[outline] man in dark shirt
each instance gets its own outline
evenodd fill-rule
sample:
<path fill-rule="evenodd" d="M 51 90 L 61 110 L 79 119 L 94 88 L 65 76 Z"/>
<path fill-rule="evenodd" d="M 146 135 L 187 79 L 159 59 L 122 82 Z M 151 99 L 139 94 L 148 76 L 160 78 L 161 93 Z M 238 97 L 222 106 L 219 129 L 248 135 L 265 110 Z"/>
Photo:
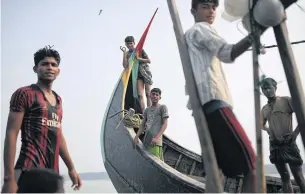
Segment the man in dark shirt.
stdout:
<path fill-rule="evenodd" d="M 153 83 L 152 79 L 152 75 L 148 64 L 152 62 L 151 61 L 147 54 L 144 50 L 142 50 L 142 54 L 140 58 L 138 51 L 135 55 L 135 56 L 139 62 L 138 75 L 138 85 L 137 87 L 138 91 L 138 95 L 142 113 L 144 113 L 145 109 L 144 97 L 144 87 L 145 89 L 146 99 L 147 103 L 147 107 L 151 107 L 151 103 L 150 94 L 151 86 Z M 135 48 L 135 44 L 134 37 L 132 36 L 127 36 L 125 39 L 125 45 L 127 46 L 128 50 L 126 53 L 126 49 L 121 47 L 121 49 L 123 52 L 123 67 L 126 68 L 128 67 L 128 61 L 133 52 Z"/>
<path fill-rule="evenodd" d="M 10 110 L 8 118 L 4 148 L 4 184 L 1 192 L 9 193 L 13 193 L 17 191 L 18 185 L 22 185 L 21 178 L 28 170 L 36 167 L 52 169 L 54 172 L 59 173 L 59 155 L 62 158 L 68 168 L 70 177 L 73 183 L 74 190 L 81 188 L 81 180 L 74 167 L 74 165 L 70 157 L 62 131 L 61 123 L 62 119 L 62 101 L 59 95 L 52 91 L 52 86 L 53 82 L 59 74 L 59 66 L 61 58 L 58 52 L 50 47 L 46 47 L 37 51 L 34 55 L 35 66 L 32 68 L 37 75 L 38 79 L 37 83 L 17 89 L 12 95 L 10 103 Z M 16 146 L 16 142 L 19 132 L 21 130 L 22 143 L 20 153 L 14 169 Z"/>

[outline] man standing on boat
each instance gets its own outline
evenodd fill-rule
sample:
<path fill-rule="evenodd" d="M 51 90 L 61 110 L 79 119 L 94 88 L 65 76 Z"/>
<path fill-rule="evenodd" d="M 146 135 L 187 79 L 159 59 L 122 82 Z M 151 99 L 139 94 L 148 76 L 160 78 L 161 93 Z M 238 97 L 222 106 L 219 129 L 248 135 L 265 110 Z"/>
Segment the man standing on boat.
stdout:
<path fill-rule="evenodd" d="M 140 58 L 138 51 L 135 56 L 139 62 L 138 75 L 138 85 L 137 83 L 138 94 L 140 105 L 142 113 L 144 113 L 145 108 L 144 95 L 144 87 L 145 89 L 146 99 L 147 103 L 147 107 L 151 107 L 150 92 L 151 86 L 153 83 L 152 79 L 152 75 L 148 64 L 152 62 L 143 48 L 141 57 Z M 120 47 L 123 52 L 123 67 L 126 68 L 128 67 L 128 61 L 131 55 L 135 48 L 135 44 L 134 37 L 132 36 L 127 36 L 125 39 L 125 44 L 128 49 L 127 53 L 125 47 Z"/>
<path fill-rule="evenodd" d="M 34 55 L 35 66 L 32 68 L 37 75 L 38 79 L 37 83 L 17 89 L 12 95 L 10 103 L 10 111 L 8 117 L 4 149 L 4 184 L 2 188 L 2 192 L 7 193 L 15 193 L 20 185 L 25 184 L 22 178 L 27 172 L 27 170 L 38 167 L 51 169 L 59 174 L 59 156 L 63 159 L 68 169 L 70 177 L 73 183 L 72 187 L 77 191 L 81 186 L 81 180 L 75 169 L 67 148 L 66 142 L 62 132 L 62 102 L 61 97 L 52 90 L 52 84 L 59 74 L 60 71 L 59 66 L 61 59 L 59 53 L 50 47 L 46 47 L 37 51 Z M 22 141 L 20 153 L 14 169 L 15 160 L 16 146 L 17 137 L 21 129 L 21 137 Z"/>
<path fill-rule="evenodd" d="M 216 157 L 219 167 L 225 176 L 230 177 L 234 177 L 243 173 L 244 177 L 242 192 L 251 193 L 256 192 L 255 185 L 255 181 L 256 157 L 250 141 L 245 132 L 232 111 L 233 108 L 229 88 L 223 71 L 221 62 L 231 63 L 244 51 L 252 45 L 251 39 L 247 37 L 236 44 L 229 44 L 222 38 L 218 34 L 212 25 L 216 16 L 216 10 L 219 4 L 218 0 L 192 0 L 192 5 L 191 12 L 194 17 L 195 23 L 185 34 L 186 41 L 199 96 L 207 122 L 214 147 Z M 189 102 L 187 107 L 191 109 Z"/>
<path fill-rule="evenodd" d="M 159 104 L 159 100 L 161 99 L 161 91 L 159 88 L 155 88 L 151 90 L 151 98 L 152 104 L 151 106 L 146 108 L 144 112 L 144 117 L 141 124 L 140 128 L 136 135 L 134 139 L 135 144 L 138 144 L 139 140 L 139 137 L 142 133 L 145 128 L 147 130 L 146 131 L 143 142 L 144 146 L 154 155 L 156 156 L 163 161 L 164 160 L 163 156 L 162 141 L 163 134 L 167 127 L 168 120 L 169 116 L 167 106 L 165 105 Z"/>
<path fill-rule="evenodd" d="M 268 103 L 264 105 L 261 112 L 263 129 L 269 134 L 270 146 L 270 162 L 275 165 L 280 175 L 282 180 L 283 188 L 282 187 L 284 193 L 293 193 L 293 190 L 288 169 L 287 162 L 289 165 L 292 173 L 296 182 L 300 188 L 301 193 L 305 193 L 305 182 L 302 170 L 303 161 L 300 154 L 300 151 L 296 143 L 296 139 L 300 132 L 298 126 L 293 132 L 292 119 L 292 115 L 294 112 L 293 103 L 292 105 L 291 97 L 283 96 L 276 96 L 277 82 L 272 78 L 266 78 L 261 82 L 261 87 L 263 94 L 268 98 Z M 265 127 L 268 120 L 269 128 Z"/>

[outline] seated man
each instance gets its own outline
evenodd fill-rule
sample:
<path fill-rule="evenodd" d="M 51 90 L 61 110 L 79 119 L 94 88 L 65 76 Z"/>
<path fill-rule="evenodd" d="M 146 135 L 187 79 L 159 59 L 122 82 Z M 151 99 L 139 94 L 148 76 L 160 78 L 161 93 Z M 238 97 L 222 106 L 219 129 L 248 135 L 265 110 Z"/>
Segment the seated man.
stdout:
<path fill-rule="evenodd" d="M 149 107 L 145 109 L 144 114 L 144 119 L 143 119 L 139 130 L 136 135 L 134 139 L 135 144 L 138 144 L 139 140 L 139 137 L 142 133 L 145 128 L 147 130 L 146 131 L 143 142 L 144 146 L 154 155 L 161 159 L 162 160 L 164 160 L 163 156 L 163 152 L 162 145 L 163 134 L 167 127 L 168 119 L 169 118 L 167 106 L 159 104 L 159 100 L 161 99 L 161 91 L 159 88 L 155 88 L 151 90 L 151 95 L 152 106 Z"/>

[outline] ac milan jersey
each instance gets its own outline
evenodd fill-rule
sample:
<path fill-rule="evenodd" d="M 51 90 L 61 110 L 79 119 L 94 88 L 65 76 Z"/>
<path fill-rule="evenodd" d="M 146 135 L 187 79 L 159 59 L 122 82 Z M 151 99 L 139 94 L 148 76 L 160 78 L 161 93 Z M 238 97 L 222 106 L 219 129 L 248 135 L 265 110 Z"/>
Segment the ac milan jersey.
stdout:
<path fill-rule="evenodd" d="M 20 88 L 14 92 L 11 98 L 10 105 L 10 111 L 17 112 L 24 112 L 24 116 L 21 128 L 21 135 L 22 143 L 19 157 L 16 164 L 15 169 L 28 169 L 34 167 L 50 168 L 59 174 L 59 149 L 61 134 L 62 108 L 62 99 L 54 92 L 53 92 L 56 97 L 56 104 L 54 107 L 49 103 L 41 89 L 37 85 L 33 84 L 32 85 Z"/>

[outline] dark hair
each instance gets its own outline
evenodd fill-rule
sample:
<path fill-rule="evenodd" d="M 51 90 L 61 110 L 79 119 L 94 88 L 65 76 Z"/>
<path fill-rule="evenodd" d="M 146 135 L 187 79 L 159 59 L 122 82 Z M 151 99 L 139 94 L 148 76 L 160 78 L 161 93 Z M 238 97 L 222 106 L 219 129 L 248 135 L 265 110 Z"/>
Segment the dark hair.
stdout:
<path fill-rule="evenodd" d="M 158 88 L 154 88 L 150 91 L 152 92 L 159 93 L 160 96 L 161 94 L 161 90 Z"/>
<path fill-rule="evenodd" d="M 64 180 L 63 177 L 56 173 L 52 170 L 51 169 L 39 168 L 34 168 L 32 169 L 23 171 L 20 178 L 18 182 L 19 182 L 17 193 L 56 193 L 59 189 Z"/>
<path fill-rule="evenodd" d="M 54 57 L 58 64 L 59 66 L 61 59 L 59 53 L 55 50 L 51 48 L 54 47 L 49 45 L 43 48 L 38 50 L 34 55 L 34 60 L 35 66 L 37 66 L 39 62 L 45 58 L 46 57 Z"/>
<path fill-rule="evenodd" d="M 125 39 L 125 43 L 128 42 L 133 42 L 134 44 L 135 41 L 133 36 L 127 36 Z"/>
<path fill-rule="evenodd" d="M 219 4 L 219 0 L 192 0 L 192 9 L 197 9 L 198 5 L 198 4 L 203 3 L 214 3 L 217 7 Z"/>
<path fill-rule="evenodd" d="M 271 85 L 275 88 L 277 88 L 277 82 L 272 78 L 269 77 L 264 79 L 261 81 L 261 88 L 263 88 L 267 85 Z"/>

